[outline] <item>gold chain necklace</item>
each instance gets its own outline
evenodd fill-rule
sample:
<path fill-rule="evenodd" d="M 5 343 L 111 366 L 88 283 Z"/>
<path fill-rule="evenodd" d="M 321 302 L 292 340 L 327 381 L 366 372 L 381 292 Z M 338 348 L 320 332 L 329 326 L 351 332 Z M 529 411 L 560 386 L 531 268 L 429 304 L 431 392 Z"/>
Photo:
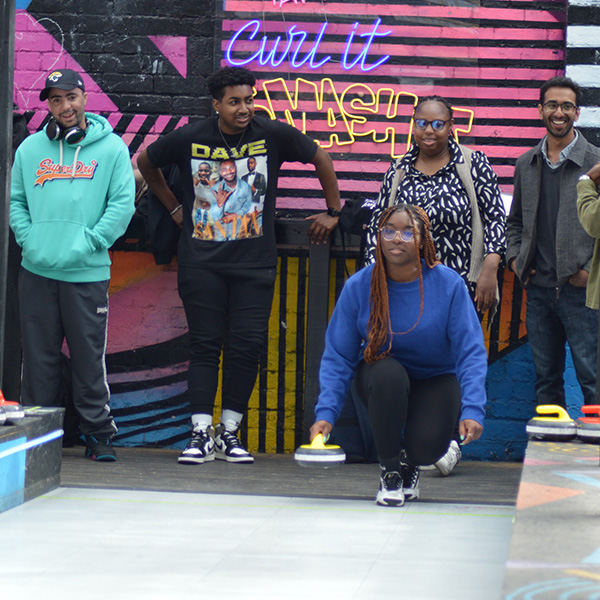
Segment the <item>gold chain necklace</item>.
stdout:
<path fill-rule="evenodd" d="M 219 132 L 224 143 L 226 145 L 230 152 L 234 149 L 229 145 L 224 136 L 220 126 L 219 121 L 217 121 L 217 124 Z M 235 147 L 235 152 L 237 156 L 238 154 L 238 150 L 244 136 L 247 128 L 245 128 L 242 133 Z"/>

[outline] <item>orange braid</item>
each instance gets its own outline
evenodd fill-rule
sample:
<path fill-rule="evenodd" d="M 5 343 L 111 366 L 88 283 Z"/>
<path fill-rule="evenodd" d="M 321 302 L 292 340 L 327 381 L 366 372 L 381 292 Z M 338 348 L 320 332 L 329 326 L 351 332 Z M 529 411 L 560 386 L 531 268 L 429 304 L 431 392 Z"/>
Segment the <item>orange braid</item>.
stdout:
<path fill-rule="evenodd" d="M 385 261 L 381 247 L 380 231 L 394 212 L 403 211 L 408 214 L 414 231 L 418 228 L 423 242 L 423 257 L 428 268 L 432 268 L 440 262 L 437 257 L 434 243 L 430 233 L 430 222 L 425 212 L 421 207 L 405 204 L 399 204 L 384 211 L 379 221 L 378 226 L 376 252 L 376 260 L 371 279 L 370 302 L 370 312 L 368 326 L 367 344 L 364 351 L 364 358 L 367 363 L 373 363 L 387 356 L 391 350 L 394 335 L 403 335 L 415 329 L 420 321 L 424 306 L 423 279 L 419 245 L 415 235 L 414 240 L 417 256 L 417 265 L 420 288 L 420 311 L 416 322 L 409 330 L 402 332 L 392 332 L 391 325 L 389 299 Z M 382 350 L 387 339 L 387 349 Z"/>

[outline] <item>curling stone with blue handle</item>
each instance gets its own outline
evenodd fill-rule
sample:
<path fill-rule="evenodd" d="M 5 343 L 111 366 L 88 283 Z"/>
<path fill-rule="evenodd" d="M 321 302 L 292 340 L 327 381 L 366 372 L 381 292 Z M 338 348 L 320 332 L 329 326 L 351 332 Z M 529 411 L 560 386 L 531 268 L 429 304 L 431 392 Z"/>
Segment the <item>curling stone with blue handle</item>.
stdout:
<path fill-rule="evenodd" d="M 325 445 L 322 434 L 317 434 L 310 445 L 302 445 L 296 451 L 294 457 L 299 465 L 307 467 L 320 467 L 325 468 L 339 466 L 345 462 L 346 456 L 344 451 L 340 446 L 334 445 Z"/>
<path fill-rule="evenodd" d="M 570 418 L 565 409 L 557 405 L 539 405 L 535 408 L 538 415 L 548 415 L 546 416 L 536 416 L 529 420 L 526 427 L 527 434 L 530 439 L 552 441 L 568 441 L 574 439 L 577 434 L 577 427 L 574 420 Z"/>
<path fill-rule="evenodd" d="M 581 408 L 582 412 L 587 416 L 581 417 L 577 420 L 577 438 L 583 442 L 594 444 L 600 444 L 600 405 L 586 405 Z"/>

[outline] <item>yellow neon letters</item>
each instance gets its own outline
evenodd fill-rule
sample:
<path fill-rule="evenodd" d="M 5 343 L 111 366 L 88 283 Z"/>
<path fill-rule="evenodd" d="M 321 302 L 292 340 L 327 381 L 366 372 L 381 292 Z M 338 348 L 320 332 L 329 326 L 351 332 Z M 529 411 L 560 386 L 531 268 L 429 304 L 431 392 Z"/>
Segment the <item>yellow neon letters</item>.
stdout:
<path fill-rule="evenodd" d="M 288 87 L 288 83 L 282 77 L 262 82 L 262 89 L 267 104 L 254 103 L 256 108 L 267 112 L 271 119 L 276 119 L 279 111 L 288 123 L 305 133 L 311 131 L 311 122 L 307 120 L 307 113 L 324 113 L 330 133 L 327 141 L 318 141 L 323 148 L 330 148 L 334 146 L 347 146 L 363 139 L 371 138 L 374 143 L 390 143 L 390 157 L 395 158 L 403 155 L 410 147 L 412 135 L 412 113 L 419 97 L 413 93 L 386 87 L 375 90 L 367 84 L 351 84 L 338 93 L 335 82 L 326 77 L 319 82 L 309 81 L 302 78 L 296 78 L 293 93 Z M 473 110 L 454 107 L 455 117 L 466 116 L 468 121 L 465 127 L 454 125 L 454 135 L 458 142 L 459 133 L 467 134 L 471 131 L 474 115 Z M 388 126 L 380 120 L 378 129 L 370 117 L 377 115 L 382 116 L 392 123 Z M 289 106 L 278 110 L 274 106 L 277 97 Z M 407 135 L 407 143 L 401 145 L 396 138 L 402 135 Z M 319 119 L 319 124 L 323 127 L 323 121 Z"/>

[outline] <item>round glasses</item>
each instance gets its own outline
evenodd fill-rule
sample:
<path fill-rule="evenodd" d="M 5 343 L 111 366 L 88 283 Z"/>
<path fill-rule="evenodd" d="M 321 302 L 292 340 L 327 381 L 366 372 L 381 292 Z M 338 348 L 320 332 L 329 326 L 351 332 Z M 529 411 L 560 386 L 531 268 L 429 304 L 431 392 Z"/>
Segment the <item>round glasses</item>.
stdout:
<path fill-rule="evenodd" d="M 554 101 L 550 101 L 543 104 L 543 107 L 547 112 L 552 113 L 556 111 L 560 107 L 564 114 L 570 114 L 576 111 L 577 107 L 576 105 L 570 102 L 565 102 L 561 104 Z"/>
<path fill-rule="evenodd" d="M 431 125 L 432 129 L 436 131 L 441 131 L 446 126 L 444 125 L 450 121 L 448 120 L 442 120 L 438 119 L 431 121 L 424 119 L 414 119 L 414 124 L 417 129 L 422 129 L 422 130 L 426 129 L 428 125 Z"/>
<path fill-rule="evenodd" d="M 409 242 L 413 241 L 414 237 L 414 233 L 412 229 L 406 229 L 399 231 L 393 228 L 389 227 L 383 227 L 380 231 L 382 238 L 386 241 L 393 241 L 396 237 L 398 234 L 403 242 Z"/>

